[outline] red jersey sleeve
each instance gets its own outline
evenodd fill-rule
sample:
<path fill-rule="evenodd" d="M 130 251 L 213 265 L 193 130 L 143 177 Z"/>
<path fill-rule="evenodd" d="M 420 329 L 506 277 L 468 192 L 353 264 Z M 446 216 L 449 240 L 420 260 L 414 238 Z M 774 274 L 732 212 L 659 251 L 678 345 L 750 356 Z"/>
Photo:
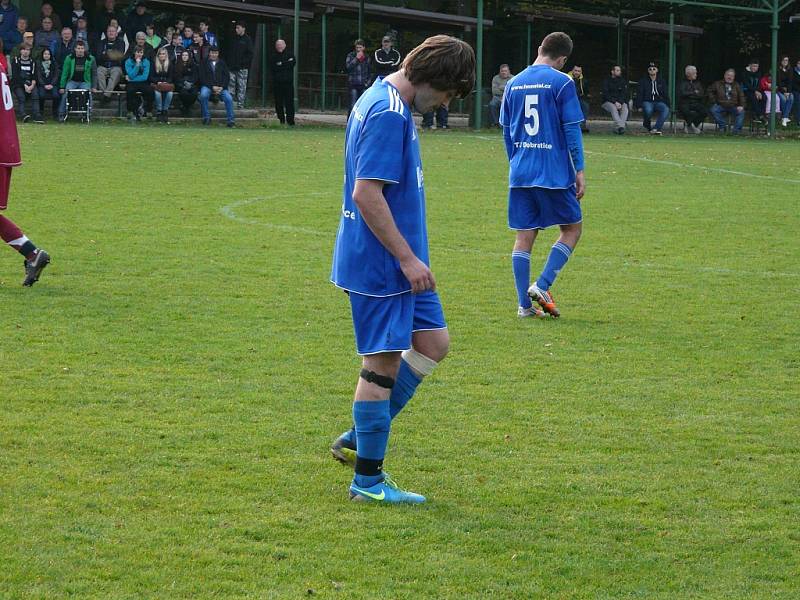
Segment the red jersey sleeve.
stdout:
<path fill-rule="evenodd" d="M 9 81 L 9 77 L 4 67 L 0 64 L 0 167 L 13 167 L 21 165 L 20 148 L 15 117 L 13 101 Z"/>

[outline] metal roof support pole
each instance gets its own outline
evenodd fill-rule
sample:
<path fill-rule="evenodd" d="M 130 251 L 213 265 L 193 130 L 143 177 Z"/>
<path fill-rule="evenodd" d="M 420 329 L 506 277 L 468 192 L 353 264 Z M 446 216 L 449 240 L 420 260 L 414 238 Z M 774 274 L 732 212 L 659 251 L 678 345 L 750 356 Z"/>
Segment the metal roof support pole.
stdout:
<path fill-rule="evenodd" d="M 300 19 L 300 0 L 295 0 L 294 5 L 293 38 L 295 61 L 295 65 L 293 81 L 294 87 L 294 105 L 296 112 L 299 108 L 299 85 L 300 45 L 299 41 Z"/>
<path fill-rule="evenodd" d="M 617 65 L 622 66 L 623 62 L 623 45 L 624 25 L 624 21 L 622 13 L 621 4 L 620 2 L 619 9 L 617 31 Z"/>
<path fill-rule="evenodd" d="M 328 10 L 327 8 L 322 12 L 321 19 L 321 100 L 321 109 L 324 113 L 326 109 L 327 79 L 327 22 Z"/>
<path fill-rule="evenodd" d="M 779 17 L 779 0 L 772 0 L 772 6 L 771 43 L 771 103 L 769 122 L 769 130 L 770 136 L 774 137 L 776 126 L 776 108 L 778 103 L 777 92 L 777 76 Z"/>
<path fill-rule="evenodd" d="M 258 24 L 259 31 L 259 35 L 261 42 L 261 106 L 266 108 L 267 104 L 266 98 L 267 92 L 268 53 L 267 50 L 267 30 L 266 23 L 263 22 Z"/>
<path fill-rule="evenodd" d="M 532 63 L 531 57 L 532 45 L 532 35 L 533 19 L 528 17 L 527 22 L 527 40 L 525 62 L 526 67 Z"/>
<path fill-rule="evenodd" d="M 676 67 L 675 38 L 674 34 L 675 18 L 673 5 L 670 5 L 669 21 L 668 54 L 669 87 L 668 91 L 671 108 L 670 113 L 671 129 L 674 134 L 676 128 L 676 113 L 677 107 L 675 95 L 676 85 Z"/>
<path fill-rule="evenodd" d="M 477 0 L 477 8 L 476 63 L 476 82 L 474 127 L 478 130 L 482 128 L 482 109 L 483 61 L 483 36 L 484 0 Z"/>
<path fill-rule="evenodd" d="M 358 38 L 363 40 L 364 11 L 364 0 L 359 0 L 358 13 Z"/>

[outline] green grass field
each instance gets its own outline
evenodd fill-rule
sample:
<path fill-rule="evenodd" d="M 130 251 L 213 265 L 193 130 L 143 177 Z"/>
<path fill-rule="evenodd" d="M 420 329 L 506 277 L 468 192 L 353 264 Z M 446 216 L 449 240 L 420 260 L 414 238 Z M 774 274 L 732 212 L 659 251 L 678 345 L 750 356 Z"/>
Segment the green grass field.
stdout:
<path fill-rule="evenodd" d="M 33 125 L 20 127 L 25 165 L 15 171 L 9 216 L 53 255 L 53 262 L 33 289 L 22 289 L 22 260 L 7 247 L 0 256 L 0 381 L 0 597 L 7 598 L 610 598 L 800 598 L 800 453 L 798 293 L 800 146 L 792 141 L 595 136 L 589 138 L 584 238 L 553 289 L 563 314 L 560 320 L 518 320 L 510 263 L 512 236 L 506 227 L 506 162 L 498 134 L 438 133 L 422 136 L 433 267 L 452 332 L 451 354 L 395 423 L 386 465 L 399 482 L 430 497 L 423 507 L 366 506 L 347 501 L 348 471 L 329 457 L 328 443 L 347 426 L 358 366 L 346 297 L 327 282 L 340 207 L 343 132 L 335 129 L 262 130 Z M 534 248 L 533 271 L 537 273 L 556 232 L 548 231 Z"/>

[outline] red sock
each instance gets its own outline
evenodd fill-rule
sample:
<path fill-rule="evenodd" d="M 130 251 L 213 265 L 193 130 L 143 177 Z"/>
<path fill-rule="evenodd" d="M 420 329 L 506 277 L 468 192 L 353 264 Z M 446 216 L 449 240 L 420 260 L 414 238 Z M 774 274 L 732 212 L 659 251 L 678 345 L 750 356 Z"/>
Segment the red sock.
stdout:
<path fill-rule="evenodd" d="M 0 237 L 5 242 L 24 256 L 29 260 L 34 257 L 36 250 L 36 246 L 28 239 L 14 222 L 0 214 Z"/>

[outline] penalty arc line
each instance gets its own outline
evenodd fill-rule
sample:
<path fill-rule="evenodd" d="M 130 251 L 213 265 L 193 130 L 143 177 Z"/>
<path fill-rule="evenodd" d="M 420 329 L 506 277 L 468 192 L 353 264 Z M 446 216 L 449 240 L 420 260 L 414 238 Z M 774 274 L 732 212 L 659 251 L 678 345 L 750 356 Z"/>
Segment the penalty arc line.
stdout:
<path fill-rule="evenodd" d="M 279 194 L 257 197 L 236 201 L 222 207 L 218 210 L 222 215 L 231 220 L 248 225 L 260 226 L 279 231 L 308 234 L 320 237 L 327 236 L 333 236 L 336 232 L 320 230 L 297 226 L 272 223 L 257 219 L 248 219 L 237 214 L 236 209 L 242 207 L 278 199 L 305 197 L 324 197 L 330 194 L 326 192 L 310 192 L 301 194 Z M 721 275 L 763 277 L 767 278 L 800 278 L 800 273 L 790 272 L 756 272 L 716 267 L 689 265 L 661 265 L 654 263 L 621 261 L 623 267 L 666 272 L 700 272 Z M 469 254 L 498 258 L 507 258 L 511 254 L 504 252 L 496 252 L 488 251 L 477 248 L 460 248 L 448 246 L 431 245 L 432 249 L 438 252 Z M 601 265 L 612 267 L 621 265 L 619 261 L 583 256 L 581 260 Z"/>

